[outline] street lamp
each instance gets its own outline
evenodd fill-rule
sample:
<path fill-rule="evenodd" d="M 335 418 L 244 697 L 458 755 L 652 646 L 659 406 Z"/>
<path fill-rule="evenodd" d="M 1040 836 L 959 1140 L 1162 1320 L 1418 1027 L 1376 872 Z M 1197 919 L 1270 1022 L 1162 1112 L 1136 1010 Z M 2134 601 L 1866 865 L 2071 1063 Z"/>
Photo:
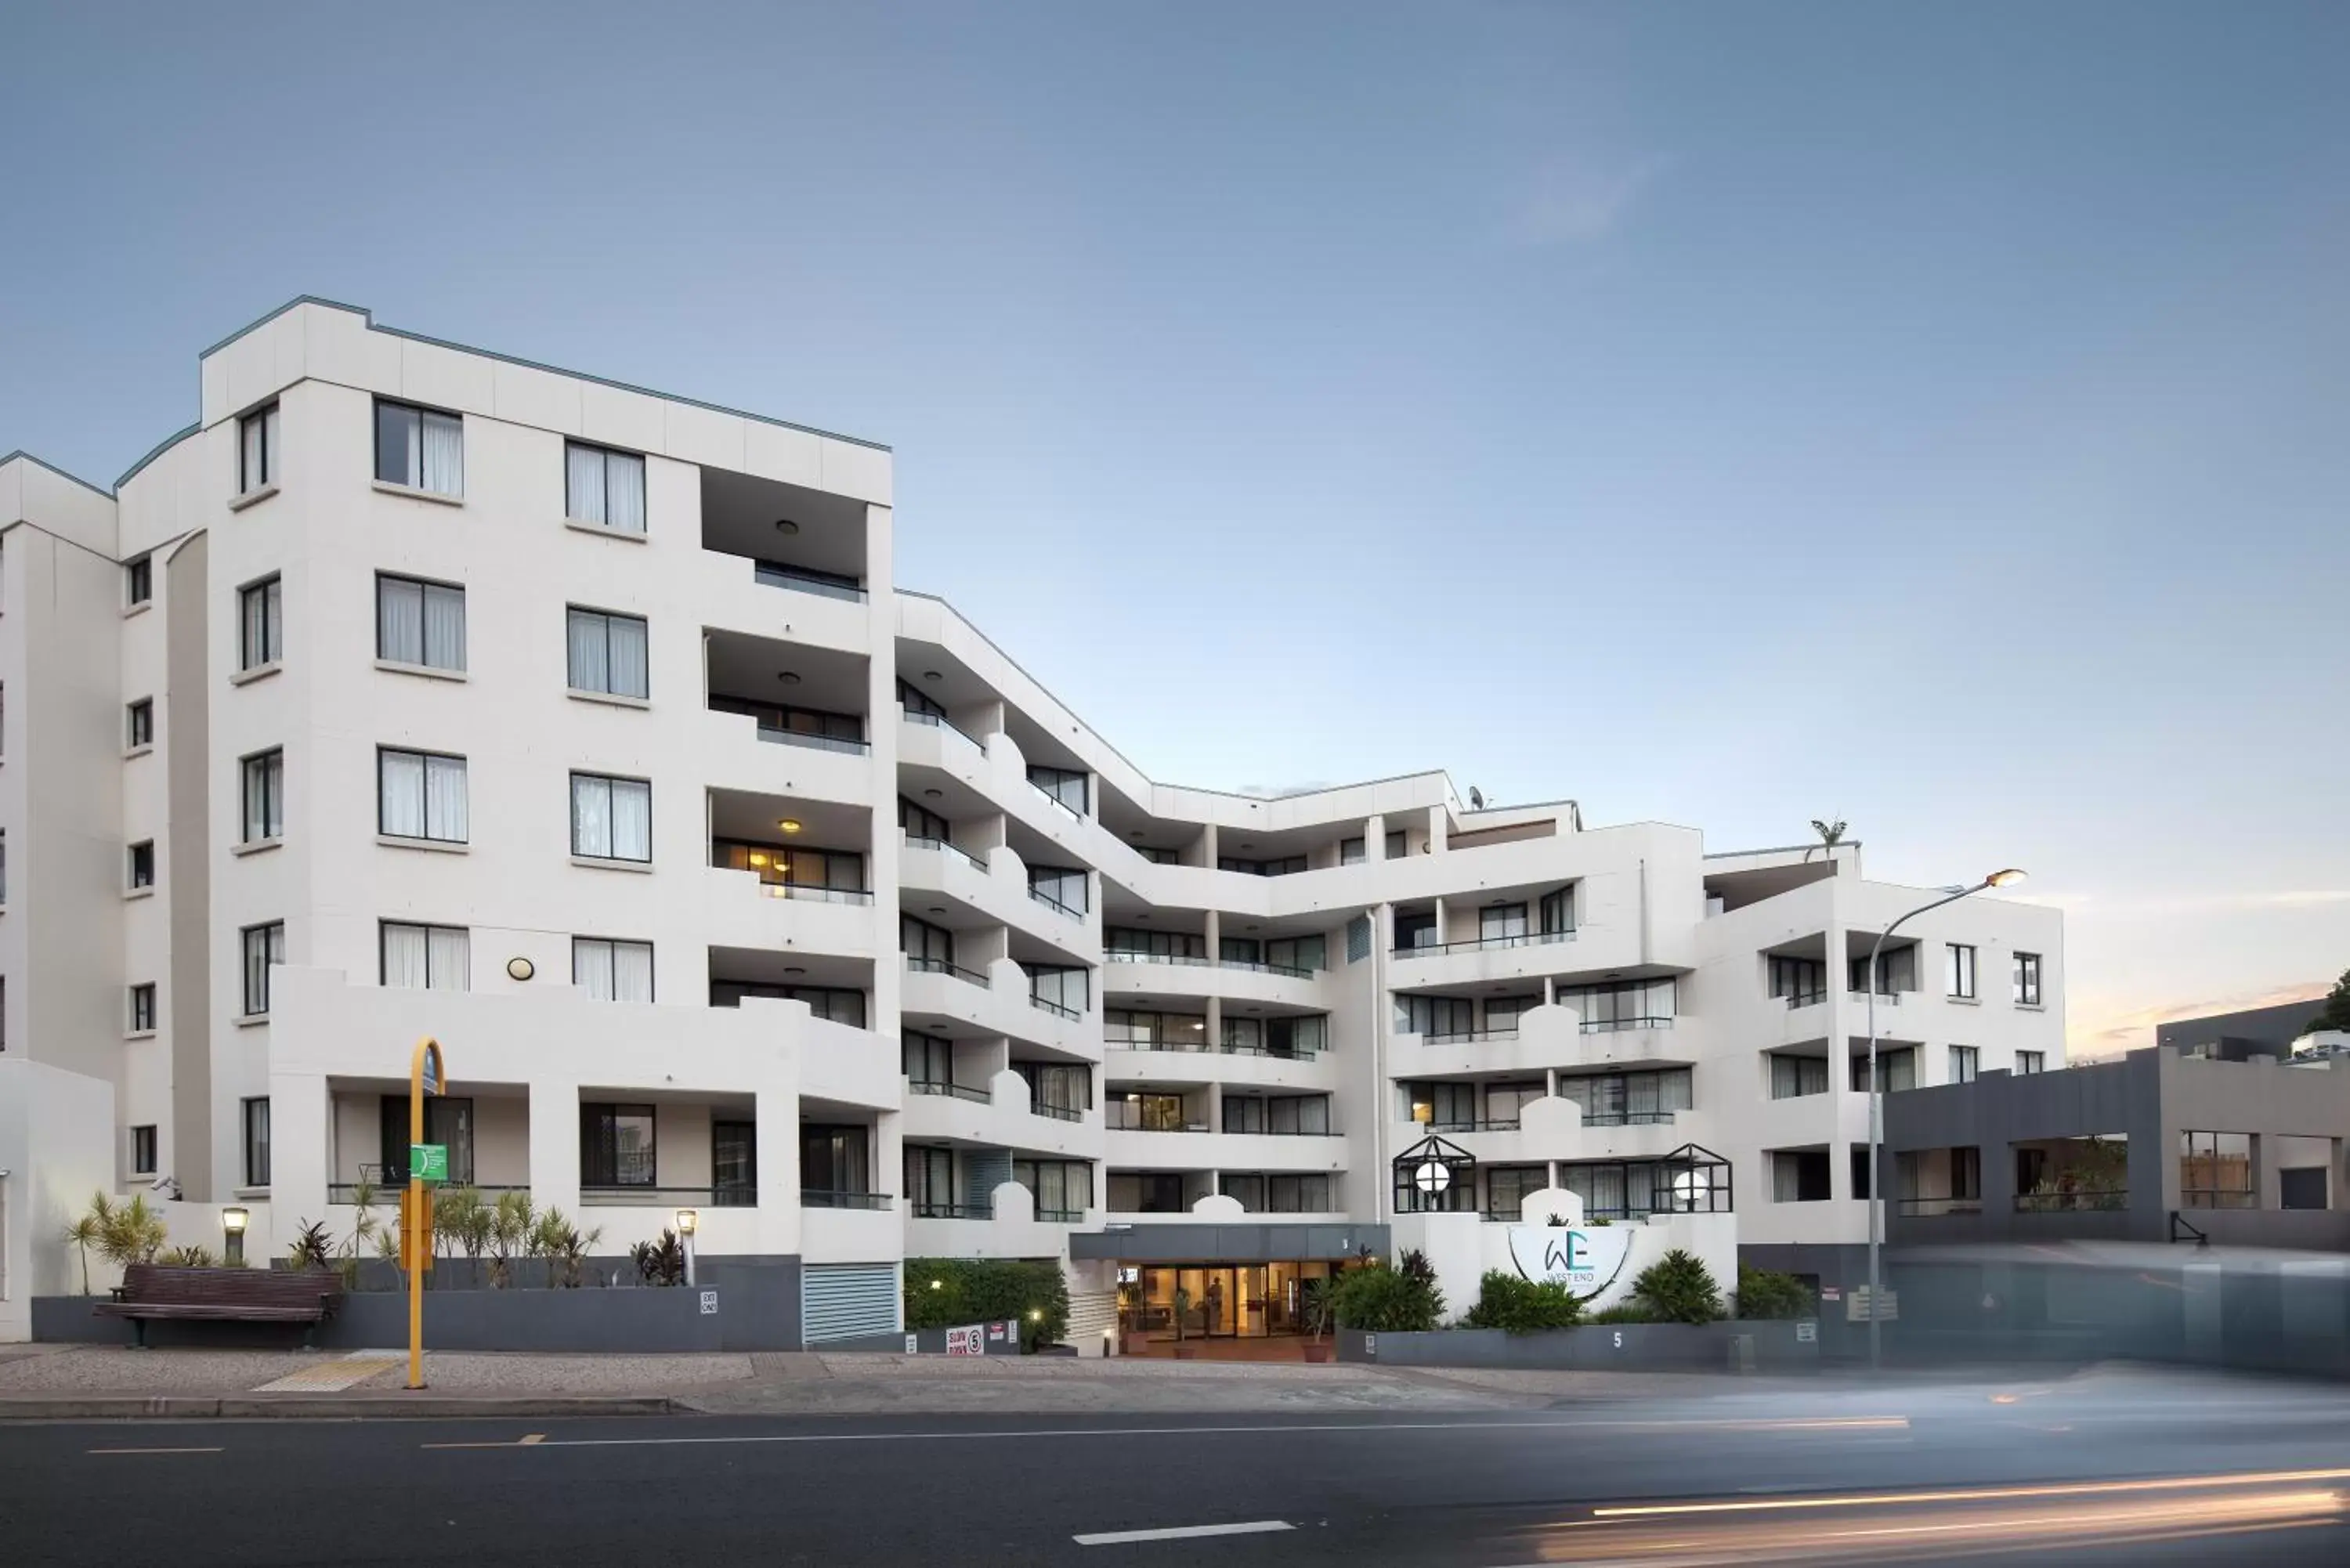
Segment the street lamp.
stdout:
<path fill-rule="evenodd" d="M 223 1209 L 221 1217 L 224 1234 L 224 1265 L 231 1267 L 244 1267 L 244 1238 L 249 1220 L 249 1211 L 242 1206 L 229 1206 Z"/>
<path fill-rule="evenodd" d="M 1883 1130 L 1883 1090 L 1878 1075 L 1876 1004 L 1879 959 L 1885 941 L 1906 921 L 1982 890 L 2007 887 L 2023 879 L 2026 872 L 2013 867 L 1994 871 L 1977 885 L 1947 888 L 1943 896 L 1907 912 L 1887 925 L 1873 944 L 1865 979 L 1867 996 L 1867 1080 L 1870 1101 L 1869 1172 L 1869 1355 L 1872 1372 L 1881 1370 L 1881 1330 L 1883 1294 L 1881 1255 L 1885 1214 L 1880 1168 Z"/>
<path fill-rule="evenodd" d="M 691 1208 L 681 1208 L 676 1210 L 674 1218 L 676 1229 L 682 1241 L 685 1257 L 685 1282 L 690 1287 L 695 1284 L 694 1269 L 694 1238 L 698 1226 L 698 1211 Z"/>

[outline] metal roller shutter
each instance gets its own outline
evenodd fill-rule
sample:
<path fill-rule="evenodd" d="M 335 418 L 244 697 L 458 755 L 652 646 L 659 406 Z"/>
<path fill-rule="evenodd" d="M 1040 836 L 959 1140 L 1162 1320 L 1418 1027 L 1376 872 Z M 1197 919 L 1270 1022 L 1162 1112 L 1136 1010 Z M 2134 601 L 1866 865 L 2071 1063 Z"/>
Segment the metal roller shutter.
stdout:
<path fill-rule="evenodd" d="M 803 1271 L 803 1339 L 808 1345 L 868 1335 L 899 1332 L 900 1300 L 899 1267 L 893 1263 L 810 1265 Z"/>

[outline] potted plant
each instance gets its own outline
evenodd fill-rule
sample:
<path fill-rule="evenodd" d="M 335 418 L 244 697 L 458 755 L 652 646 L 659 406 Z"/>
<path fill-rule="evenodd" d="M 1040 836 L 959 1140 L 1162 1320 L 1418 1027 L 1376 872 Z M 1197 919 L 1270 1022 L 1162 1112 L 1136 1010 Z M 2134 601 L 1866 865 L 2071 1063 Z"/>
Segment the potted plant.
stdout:
<path fill-rule="evenodd" d="M 1195 1359 L 1196 1348 L 1186 1342 L 1186 1318 L 1191 1303 L 1191 1293 L 1179 1283 L 1172 1293 L 1172 1310 L 1175 1341 L 1174 1356 L 1178 1359 Z"/>
<path fill-rule="evenodd" d="M 1310 1336 L 1304 1345 L 1304 1358 L 1310 1363 L 1326 1363 L 1332 1360 L 1335 1347 L 1326 1342 L 1326 1337 L 1333 1319 L 1335 1309 L 1332 1282 L 1328 1277 L 1305 1280 L 1301 1287 L 1301 1305 L 1305 1326 Z"/>

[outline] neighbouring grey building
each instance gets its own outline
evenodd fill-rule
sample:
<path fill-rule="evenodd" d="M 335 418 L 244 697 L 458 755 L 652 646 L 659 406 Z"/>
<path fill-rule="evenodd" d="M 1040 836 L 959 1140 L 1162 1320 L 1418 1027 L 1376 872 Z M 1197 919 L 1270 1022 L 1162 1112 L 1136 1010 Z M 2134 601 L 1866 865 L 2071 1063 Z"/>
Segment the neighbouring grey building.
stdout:
<path fill-rule="evenodd" d="M 1973 1081 L 1889 1094 L 1879 1170 L 1889 1198 L 1887 1235 L 1889 1247 L 2067 1241 L 2199 1241 L 2213 1245 L 2350 1251 L 2350 1185 L 2343 1160 L 2350 1131 L 2350 1058 L 2328 1057 L 2294 1064 L 2265 1051 L 2234 1060 L 2200 1057 L 2159 1045 L 2116 1060 L 2028 1076 L 1991 1071 Z"/>
<path fill-rule="evenodd" d="M 2173 1048 L 2187 1055 L 2228 1061 L 2241 1061 L 2256 1055 L 2284 1056 L 2325 1005 L 2323 997 L 2296 1002 L 2178 1021 L 2157 1025 L 2156 1046 Z"/>

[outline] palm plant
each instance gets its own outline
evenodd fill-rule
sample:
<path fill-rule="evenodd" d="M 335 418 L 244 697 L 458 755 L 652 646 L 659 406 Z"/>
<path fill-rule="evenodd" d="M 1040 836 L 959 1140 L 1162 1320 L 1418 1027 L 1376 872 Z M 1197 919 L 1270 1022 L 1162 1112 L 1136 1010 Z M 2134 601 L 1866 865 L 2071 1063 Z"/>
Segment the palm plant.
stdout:
<path fill-rule="evenodd" d="M 1811 826 L 1821 840 L 1818 850 L 1832 860 L 1834 848 L 1842 841 L 1849 825 L 1846 820 L 1840 818 L 1832 823 L 1813 818 Z M 1806 862 L 1811 857 L 1812 850 L 1806 849 L 1804 857 Z"/>
<path fill-rule="evenodd" d="M 211 1268 L 216 1266 L 216 1259 L 208 1248 L 195 1243 L 182 1246 L 162 1254 L 160 1261 L 170 1266 L 194 1268 Z"/>
<path fill-rule="evenodd" d="M 601 1239 L 600 1227 L 584 1233 L 558 1209 L 551 1207 L 539 1216 L 534 1231 L 532 1251 L 546 1260 L 548 1287 L 577 1288 L 581 1282 L 581 1271 L 586 1256 Z M 563 1272 L 559 1282 L 556 1272 L 559 1264 Z"/>
<path fill-rule="evenodd" d="M 650 1286 L 674 1286 L 682 1284 L 685 1272 L 684 1251 L 679 1238 L 673 1230 L 664 1228 L 658 1241 L 639 1241 L 631 1250 L 630 1257 L 642 1282 Z"/>
<path fill-rule="evenodd" d="M 528 1194 L 517 1192 L 500 1193 L 491 1212 L 487 1246 L 491 1255 L 491 1282 L 493 1288 L 506 1288 L 512 1282 L 512 1264 L 514 1258 L 530 1256 L 540 1220 Z"/>
<path fill-rule="evenodd" d="M 102 1257 L 121 1266 L 151 1262 L 168 1240 L 168 1228 L 161 1213 L 147 1205 L 143 1193 L 119 1206 L 94 1202 L 92 1215 L 99 1220 L 99 1248 Z"/>
<path fill-rule="evenodd" d="M 82 1277 L 82 1295 L 91 1294 L 88 1278 L 88 1251 L 94 1246 L 102 1248 L 107 1217 L 111 1210 L 103 1192 L 94 1195 L 91 1209 L 73 1220 L 62 1232 L 61 1239 L 66 1244 L 75 1247 L 79 1254 Z"/>

